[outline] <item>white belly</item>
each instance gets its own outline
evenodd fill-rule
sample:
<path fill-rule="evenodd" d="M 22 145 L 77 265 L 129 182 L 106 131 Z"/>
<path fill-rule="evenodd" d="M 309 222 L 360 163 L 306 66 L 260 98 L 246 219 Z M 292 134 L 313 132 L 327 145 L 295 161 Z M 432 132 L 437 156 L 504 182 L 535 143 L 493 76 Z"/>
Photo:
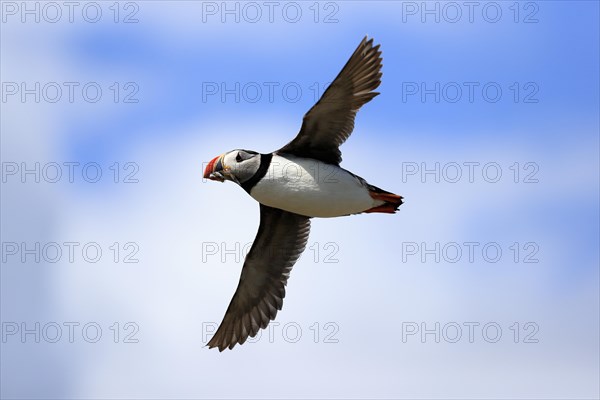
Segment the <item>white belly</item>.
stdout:
<path fill-rule="evenodd" d="M 364 182 L 341 168 L 312 159 L 274 155 L 267 173 L 256 185 L 251 191 L 251 196 L 259 202 L 272 207 L 311 217 L 334 217 L 359 213 L 376 206 L 383 204 L 383 202 L 372 198 Z"/>

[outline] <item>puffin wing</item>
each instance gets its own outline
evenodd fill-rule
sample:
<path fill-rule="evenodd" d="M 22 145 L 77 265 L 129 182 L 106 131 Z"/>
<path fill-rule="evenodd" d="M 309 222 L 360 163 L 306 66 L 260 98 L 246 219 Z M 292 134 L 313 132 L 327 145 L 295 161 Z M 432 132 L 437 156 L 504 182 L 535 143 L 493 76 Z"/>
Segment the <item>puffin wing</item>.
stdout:
<path fill-rule="evenodd" d="M 382 61 L 379 45 L 373 47 L 373 39 L 368 40 L 366 36 L 361 42 L 339 74 L 326 90 L 316 104 L 305 114 L 300 132 L 292 141 L 277 152 L 292 154 L 301 157 L 317 159 L 330 164 L 339 164 L 341 160 L 341 153 L 338 147 L 349 137 L 353 130 L 355 117 L 360 107 L 380 93 L 372 91 L 380 85 Z"/>
<path fill-rule="evenodd" d="M 243 344 L 249 336 L 254 337 L 260 328 L 266 328 L 269 322 L 275 318 L 278 310 L 282 309 L 285 287 L 293 266 L 305 248 L 308 239 L 310 228 L 310 218 L 260 204 L 260 223 L 257 235 L 251 248 L 246 257 L 238 286 L 218 330 L 208 344 L 209 348 L 217 347 L 221 351 L 228 347 L 232 349 L 237 343 Z"/>

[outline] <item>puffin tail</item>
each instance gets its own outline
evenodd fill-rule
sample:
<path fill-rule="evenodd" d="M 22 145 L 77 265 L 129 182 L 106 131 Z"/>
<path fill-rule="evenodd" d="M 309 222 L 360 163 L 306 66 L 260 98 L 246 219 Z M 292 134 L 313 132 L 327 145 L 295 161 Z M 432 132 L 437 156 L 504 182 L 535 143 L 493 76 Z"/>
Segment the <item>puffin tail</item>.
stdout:
<path fill-rule="evenodd" d="M 383 190 L 369 184 L 369 193 L 371 197 L 375 200 L 383 201 L 385 203 L 383 204 L 364 211 L 366 213 L 387 213 L 394 214 L 403 203 L 403 197 Z"/>

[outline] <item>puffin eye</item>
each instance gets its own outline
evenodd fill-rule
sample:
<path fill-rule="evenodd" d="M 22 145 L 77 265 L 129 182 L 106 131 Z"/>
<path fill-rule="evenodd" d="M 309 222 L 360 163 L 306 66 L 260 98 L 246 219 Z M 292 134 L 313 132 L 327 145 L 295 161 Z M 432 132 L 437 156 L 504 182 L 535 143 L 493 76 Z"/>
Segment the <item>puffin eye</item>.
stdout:
<path fill-rule="evenodd" d="M 236 162 L 238 162 L 238 163 L 242 161 L 243 160 L 240 152 L 238 152 L 238 154 L 236 156 Z"/>

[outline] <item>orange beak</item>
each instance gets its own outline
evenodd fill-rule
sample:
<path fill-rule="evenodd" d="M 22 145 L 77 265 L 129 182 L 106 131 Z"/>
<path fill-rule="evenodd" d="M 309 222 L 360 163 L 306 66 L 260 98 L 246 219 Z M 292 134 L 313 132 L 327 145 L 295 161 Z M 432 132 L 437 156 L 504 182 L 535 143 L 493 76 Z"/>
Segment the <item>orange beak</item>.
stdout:
<path fill-rule="evenodd" d="M 213 175 L 215 172 L 219 172 L 223 170 L 223 166 L 222 159 L 224 156 L 224 154 L 214 158 L 210 161 L 205 169 L 203 177 L 206 179 L 221 181 L 222 183 L 223 179 Z"/>

